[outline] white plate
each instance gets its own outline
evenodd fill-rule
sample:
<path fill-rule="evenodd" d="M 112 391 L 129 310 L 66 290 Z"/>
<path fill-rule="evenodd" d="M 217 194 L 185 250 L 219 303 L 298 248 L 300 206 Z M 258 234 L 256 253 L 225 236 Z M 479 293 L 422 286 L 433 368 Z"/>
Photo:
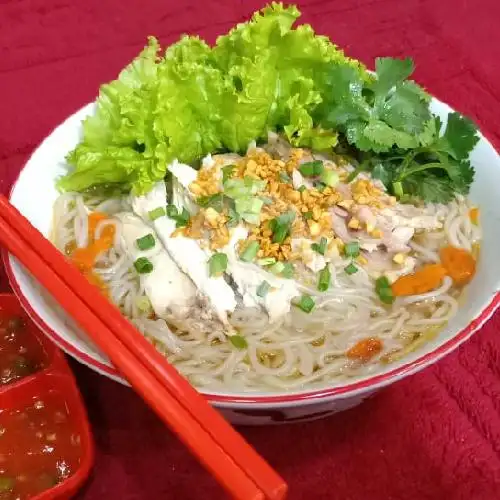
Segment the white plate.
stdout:
<path fill-rule="evenodd" d="M 498 256 L 500 225 L 500 207 L 498 191 L 500 184 L 500 158 L 488 141 L 482 136 L 471 156 L 476 172 L 476 177 L 469 197 L 481 207 L 481 222 L 484 232 L 484 239 L 476 276 L 467 291 L 467 298 L 457 314 L 438 337 L 404 359 L 387 367 L 380 367 L 369 377 L 355 379 L 347 386 L 326 386 L 320 390 L 307 390 L 284 393 L 239 394 L 231 393 L 211 393 L 206 396 L 217 406 L 225 408 L 230 419 L 238 423 L 263 423 L 299 420 L 323 416 L 353 406 L 375 390 L 419 370 L 450 352 L 477 330 L 493 313 L 500 304 L 500 260 Z M 52 222 L 52 206 L 58 194 L 54 181 L 66 171 L 65 156 L 81 139 L 81 120 L 93 111 L 93 105 L 89 104 L 67 119 L 48 136 L 28 161 L 12 189 L 11 201 L 44 236 L 48 237 Z M 66 315 L 13 257 L 9 255 L 5 260 L 10 281 L 22 304 L 38 325 L 63 349 L 78 360 L 110 378 L 125 382 L 109 362 Z M 434 99 L 431 108 L 445 123 L 448 112 L 452 111 L 448 106 Z"/>

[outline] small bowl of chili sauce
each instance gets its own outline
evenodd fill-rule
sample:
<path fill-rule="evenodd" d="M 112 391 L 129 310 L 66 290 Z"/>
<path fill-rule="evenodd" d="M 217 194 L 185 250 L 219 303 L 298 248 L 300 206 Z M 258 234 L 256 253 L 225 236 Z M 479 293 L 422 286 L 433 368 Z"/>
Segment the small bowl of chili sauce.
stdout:
<path fill-rule="evenodd" d="M 42 334 L 22 309 L 14 295 L 0 293 L 0 500 L 22 500 L 26 499 L 47 500 L 68 498 L 75 494 L 88 476 L 93 462 L 94 452 L 89 424 L 81 397 L 70 369 L 61 351 Z"/>

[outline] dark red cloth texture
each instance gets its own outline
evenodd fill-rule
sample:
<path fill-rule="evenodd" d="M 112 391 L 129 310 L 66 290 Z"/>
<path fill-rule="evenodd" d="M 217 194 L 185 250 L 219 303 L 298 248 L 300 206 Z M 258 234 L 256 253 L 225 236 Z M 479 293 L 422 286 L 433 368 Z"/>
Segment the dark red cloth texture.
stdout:
<path fill-rule="evenodd" d="M 386 500 L 461 499 L 495 500 L 500 497 L 500 314 L 460 349 L 436 365 L 385 390 L 361 406 L 322 421 L 280 427 L 242 429 L 244 436 L 278 469 L 290 485 L 290 499 Z M 95 97 L 99 84 L 111 79 L 144 46 L 147 34 L 156 34 L 164 45 L 175 41 L 182 32 L 196 33 L 211 41 L 264 4 L 251 0 L 184 1 L 176 0 L 0 0 L 0 190 L 5 193 L 34 148 L 59 122 Z M 304 21 L 311 22 L 317 31 L 328 35 L 349 53 L 372 66 L 375 55 L 410 56 L 417 62 L 416 79 L 433 94 L 476 119 L 488 137 L 499 146 L 500 82 L 500 5 L 497 0 L 299 0 Z M 192 499 L 209 500 L 224 498 L 224 493 L 133 392 L 73 362 L 73 367 L 86 401 L 97 448 L 94 471 L 80 498 L 87 500 Z M 3 273 L 0 286 L 8 287 Z"/>

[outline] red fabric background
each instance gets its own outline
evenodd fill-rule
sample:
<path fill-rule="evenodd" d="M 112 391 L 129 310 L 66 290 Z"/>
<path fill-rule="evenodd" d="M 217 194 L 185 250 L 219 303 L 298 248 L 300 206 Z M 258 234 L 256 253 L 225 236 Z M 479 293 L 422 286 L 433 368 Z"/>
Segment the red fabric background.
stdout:
<path fill-rule="evenodd" d="M 290 484 L 290 500 L 302 498 L 356 500 L 489 499 L 500 499 L 500 314 L 477 336 L 439 364 L 386 390 L 360 407 L 319 422 L 274 428 L 258 428 L 241 430 L 251 443 L 279 470 Z M 54 126 L 95 96 L 100 83 L 110 79 L 141 49 L 148 34 L 156 34 L 165 45 L 177 39 L 182 32 L 197 33 L 211 41 L 238 21 L 242 21 L 262 3 L 257 1 L 103 0 L 0 0 L 0 191 L 5 192 L 33 149 Z M 329 35 L 350 54 L 371 65 L 376 55 L 413 56 L 417 65 L 416 78 L 434 94 L 475 118 L 498 147 L 500 140 L 497 117 L 500 111 L 500 8 L 498 0 L 299 0 L 306 21 L 312 22 L 317 31 Z M 73 367 L 86 400 L 97 447 L 94 473 L 79 498 L 88 499 L 223 499 L 222 491 L 133 392 L 74 363 Z M 1 287 L 8 287 L 2 274 Z"/>

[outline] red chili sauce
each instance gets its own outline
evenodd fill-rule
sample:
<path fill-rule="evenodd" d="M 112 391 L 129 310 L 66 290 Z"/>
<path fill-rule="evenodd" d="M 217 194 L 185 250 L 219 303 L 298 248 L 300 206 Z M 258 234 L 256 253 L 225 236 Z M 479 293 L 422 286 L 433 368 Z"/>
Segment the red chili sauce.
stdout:
<path fill-rule="evenodd" d="M 8 384 L 31 374 L 44 368 L 46 361 L 46 357 L 42 347 L 37 338 L 28 330 L 22 318 L 10 315 L 8 316 L 0 314 L 0 386 Z"/>
<path fill-rule="evenodd" d="M 81 455 L 80 436 L 74 429 L 64 401 L 59 394 L 52 392 L 40 398 L 35 398 L 26 406 L 14 409 L 0 410 L 0 500 L 21 500 L 29 498 L 65 480 L 77 470 Z"/>

